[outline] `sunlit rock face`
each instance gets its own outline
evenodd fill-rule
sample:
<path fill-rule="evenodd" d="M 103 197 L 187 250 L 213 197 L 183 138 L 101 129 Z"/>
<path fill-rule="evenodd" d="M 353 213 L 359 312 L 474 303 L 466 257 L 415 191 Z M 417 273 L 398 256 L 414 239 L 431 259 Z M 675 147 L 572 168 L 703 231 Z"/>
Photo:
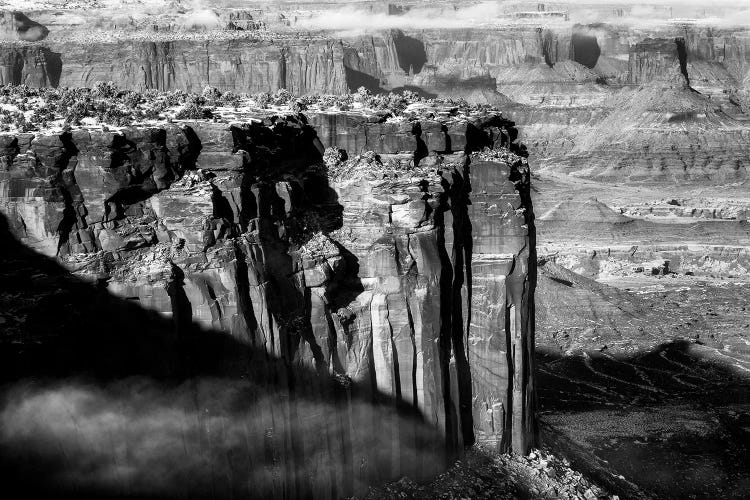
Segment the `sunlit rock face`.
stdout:
<path fill-rule="evenodd" d="M 744 180 L 749 157 L 743 146 L 747 132 L 749 32 L 741 26 L 662 22 L 630 24 L 613 17 L 604 23 L 580 24 L 569 22 L 520 23 L 504 17 L 496 26 L 384 29 L 363 33 L 357 25 L 346 31 L 307 31 L 273 6 L 263 11 L 232 11 L 216 25 L 225 28 L 232 23 L 238 29 L 188 29 L 159 20 L 155 26 L 121 24 L 98 18 L 97 34 L 88 36 L 86 16 L 57 25 L 51 12 L 35 12 L 33 17 L 51 25 L 51 36 L 31 44 L 16 44 L 14 13 L 5 15 L 11 41 L 0 45 L 0 83 L 24 84 L 35 87 L 92 86 L 99 81 L 115 81 L 120 89 L 201 90 L 207 85 L 233 92 L 271 92 L 285 88 L 297 94 L 342 94 L 364 87 L 374 93 L 408 89 L 425 96 L 460 97 L 501 107 L 518 125 L 522 140 L 529 145 L 540 167 L 596 178 L 662 182 L 678 177 L 688 181 L 734 182 Z M 638 117 L 629 110 L 650 105 Z"/>
<path fill-rule="evenodd" d="M 80 128 L 56 136 L 43 133 L 2 136 L 1 207 L 14 234 L 25 244 L 60 261 L 79 276 L 106 285 L 108 291 L 172 319 L 178 332 L 191 322 L 222 332 L 291 366 L 338 377 L 418 411 L 429 426 L 438 430 L 451 455 L 478 439 L 496 443 L 499 449 L 525 452 L 534 444 L 533 301 L 535 278 L 534 221 L 529 195 L 529 168 L 512 123 L 497 112 L 425 104 L 410 118 L 392 118 L 360 112 L 321 112 L 283 117 L 266 115 L 241 123 L 183 122 L 148 128 L 130 127 L 115 132 Z M 395 446 L 418 439 L 414 429 L 379 429 Z M 397 460 L 391 463 L 393 473 L 410 473 L 410 466 Z"/>
<path fill-rule="evenodd" d="M 497 91 L 522 104 L 588 105 L 601 103 L 608 85 L 632 85 L 676 79 L 681 71 L 691 74 L 694 88 L 723 100 L 725 91 L 746 91 L 748 35 L 744 27 L 716 27 L 663 23 L 640 27 L 617 22 L 588 24 L 518 23 L 499 19 L 497 27 L 473 26 L 469 28 L 389 29 L 359 34 L 360 25 L 344 33 L 321 31 L 310 34 L 304 24 L 276 34 L 263 30 L 271 12 L 231 10 L 217 24 L 200 29 L 155 19 L 152 25 L 119 24 L 92 11 L 90 23 L 74 12 L 63 12 L 61 23 L 54 11 L 35 12 L 43 21 L 55 23 L 51 37 L 48 28 L 19 12 L 3 12 L 1 25 L 5 41 L 41 42 L 29 48 L 7 43 L 0 49 L 5 67 L 28 74 L 29 86 L 89 86 L 98 81 L 114 80 L 123 88 L 142 90 L 147 88 L 197 90 L 208 84 L 224 90 L 259 92 L 285 88 L 296 93 L 344 93 L 364 86 L 372 90 L 408 87 L 439 95 L 460 93 L 470 96 L 478 89 Z M 37 58 L 22 65 L 17 59 L 38 48 L 61 56 L 61 61 Z"/>
<path fill-rule="evenodd" d="M 67 43 L 50 45 L 50 49 L 65 56 L 60 70 L 58 86 L 91 86 L 98 81 L 116 81 L 120 88 L 199 91 L 209 84 L 224 91 L 247 92 L 266 92 L 284 88 L 297 94 L 324 93 L 340 94 L 348 92 L 344 71 L 342 44 L 334 41 L 273 43 L 242 40 L 225 40 L 197 42 L 184 40 L 146 42 L 132 41 L 108 44 L 89 44 Z"/>

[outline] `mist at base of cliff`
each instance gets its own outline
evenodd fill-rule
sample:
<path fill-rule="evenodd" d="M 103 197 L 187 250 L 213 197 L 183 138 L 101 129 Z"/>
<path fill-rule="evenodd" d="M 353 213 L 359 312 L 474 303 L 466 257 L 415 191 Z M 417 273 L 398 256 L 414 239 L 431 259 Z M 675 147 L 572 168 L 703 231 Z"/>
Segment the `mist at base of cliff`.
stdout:
<path fill-rule="evenodd" d="M 133 378 L 107 384 L 65 381 L 48 384 L 29 382 L 15 384 L 5 395 L 0 416 L 0 460 L 8 482 L 26 492 L 80 497 L 251 498 L 321 496 L 338 497 L 365 490 L 375 477 L 385 481 L 404 475 L 417 478 L 435 475 L 446 464 L 435 431 L 396 412 L 393 407 L 371 405 L 359 402 L 337 402 L 270 394 L 248 382 L 221 379 L 196 379 L 174 386 L 160 385 L 149 379 Z"/>

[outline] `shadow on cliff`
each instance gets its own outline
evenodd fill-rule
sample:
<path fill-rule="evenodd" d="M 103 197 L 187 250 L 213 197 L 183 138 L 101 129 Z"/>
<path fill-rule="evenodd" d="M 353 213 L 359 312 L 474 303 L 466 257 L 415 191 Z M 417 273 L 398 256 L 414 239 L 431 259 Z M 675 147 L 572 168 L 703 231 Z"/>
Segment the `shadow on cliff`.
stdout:
<path fill-rule="evenodd" d="M 407 74 L 419 74 L 428 60 L 424 44 L 422 41 L 405 34 L 400 30 L 392 30 L 390 36 L 394 45 L 399 66 Z"/>
<path fill-rule="evenodd" d="M 427 91 L 418 86 L 412 85 L 405 85 L 388 89 L 382 87 L 379 79 L 361 71 L 351 68 L 345 65 L 345 71 L 347 86 L 351 92 L 355 92 L 361 87 L 363 87 L 373 94 L 383 94 L 394 93 L 399 94 L 407 91 L 412 92 L 425 99 L 433 99 L 438 97 L 438 94 Z"/>
<path fill-rule="evenodd" d="M 190 321 L 191 312 L 178 274 L 169 286 L 175 317 L 168 318 L 108 293 L 104 283 L 82 281 L 52 260 L 33 252 L 11 236 L 5 218 L 0 215 L 0 330 L 0 405 L 0 462 L 6 499 L 22 491 L 24 497 L 47 496 L 85 498 L 337 498 L 364 491 L 368 484 L 408 475 L 417 479 L 433 476 L 446 464 L 445 447 L 437 431 L 426 425 L 415 410 L 340 377 L 329 376 L 294 359 L 276 359 L 224 333 L 204 330 Z"/>
<path fill-rule="evenodd" d="M 605 351 L 566 355 L 543 348 L 537 348 L 538 386 L 544 444 L 570 459 L 574 468 L 588 474 L 599 484 L 624 498 L 640 498 L 633 484 L 660 498 L 748 498 L 750 487 L 750 379 L 740 364 L 735 364 L 717 349 L 698 343 L 678 340 L 660 345 L 652 349 L 627 355 L 611 355 Z M 628 481 L 618 479 L 616 475 L 623 475 Z"/>
<path fill-rule="evenodd" d="M 8 80 L 7 84 L 20 85 L 25 84 L 36 87 L 59 87 L 63 64 L 61 53 L 53 52 L 48 47 L 28 46 L 8 47 L 4 49 L 4 55 Z"/>

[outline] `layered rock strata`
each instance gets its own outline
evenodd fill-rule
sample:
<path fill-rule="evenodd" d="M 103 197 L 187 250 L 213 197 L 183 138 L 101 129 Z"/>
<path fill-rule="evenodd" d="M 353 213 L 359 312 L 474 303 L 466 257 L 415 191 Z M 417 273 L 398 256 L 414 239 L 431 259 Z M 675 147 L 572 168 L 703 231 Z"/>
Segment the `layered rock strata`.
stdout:
<path fill-rule="evenodd" d="M 661 81 L 675 81 L 682 73 L 696 89 L 727 105 L 729 99 L 743 99 L 747 92 L 748 58 L 748 34 L 746 28 L 663 22 L 644 28 L 616 22 L 587 25 L 570 23 L 518 23 L 500 17 L 496 25 L 404 31 L 395 29 L 344 36 L 328 31 L 309 32 L 304 24 L 269 32 L 253 19 L 263 12 L 229 11 L 226 30 L 223 21 L 205 30 L 177 29 L 171 25 L 135 26 L 107 25 L 113 21 L 89 13 L 82 15 L 60 13 L 38 12 L 33 15 L 53 24 L 50 29 L 18 12 L 4 12 L 1 25 L 6 33 L 2 49 L 4 73 L 28 73 L 29 85 L 90 86 L 97 81 L 117 81 L 124 89 L 197 90 L 208 84 L 224 90 L 255 92 L 285 88 L 300 93 L 340 93 L 366 86 L 371 90 L 409 87 L 444 96 L 459 92 L 470 96 L 477 89 L 498 91 L 525 105 L 583 106 L 600 104 L 608 95 L 609 86 L 628 86 Z M 18 62 L 28 51 L 42 49 L 61 56 L 61 68 L 48 67 L 44 59 L 31 66 Z M 39 74 L 59 72 L 59 78 L 45 82 Z M 18 45 L 17 40 L 38 43 Z"/>
<path fill-rule="evenodd" d="M 497 113 L 423 104 L 410 119 L 357 112 L 278 116 L 262 113 L 241 123 L 200 121 L 108 130 L 80 128 L 61 133 L 3 135 L 1 139 L 0 205 L 12 230 L 23 243 L 58 259 L 81 277 L 106 285 L 107 291 L 171 318 L 178 334 L 192 322 L 223 332 L 289 366 L 310 369 L 368 389 L 374 401 L 383 396 L 420 412 L 426 422 L 440 430 L 450 455 L 480 439 L 496 442 L 500 450 L 527 453 L 535 440 L 533 371 L 535 258 L 534 220 L 529 194 L 529 169 L 512 124 Z M 383 429 L 395 447 L 414 440 L 413 430 Z M 409 468 L 394 458 L 393 474 Z M 356 448 L 343 435 L 330 438 Z"/>
<path fill-rule="evenodd" d="M 48 87 L 92 86 L 99 81 L 116 81 L 121 89 L 202 90 L 206 85 L 233 92 L 270 92 L 285 88 L 297 94 L 342 94 L 364 87 L 374 93 L 410 89 L 426 96 L 447 96 L 500 105 L 518 125 L 523 140 L 530 145 L 540 166 L 604 180 L 668 183 L 678 180 L 692 182 L 734 182 L 746 179 L 747 152 L 743 148 L 747 134 L 748 32 L 743 26 L 712 28 L 702 24 L 656 23 L 643 28 L 617 22 L 588 25 L 570 23 L 518 23 L 502 18 L 499 27 L 482 25 L 468 29 L 385 30 L 364 34 L 296 31 L 293 24 L 275 34 L 264 29 L 188 31 L 109 26 L 94 37 L 83 20 L 51 26 L 50 37 L 33 43 L 4 42 L 0 50 L 0 83 Z M 235 12 L 236 16 L 267 19 L 277 13 L 265 15 Z M 43 22 L 54 22 L 55 16 L 39 13 Z"/>

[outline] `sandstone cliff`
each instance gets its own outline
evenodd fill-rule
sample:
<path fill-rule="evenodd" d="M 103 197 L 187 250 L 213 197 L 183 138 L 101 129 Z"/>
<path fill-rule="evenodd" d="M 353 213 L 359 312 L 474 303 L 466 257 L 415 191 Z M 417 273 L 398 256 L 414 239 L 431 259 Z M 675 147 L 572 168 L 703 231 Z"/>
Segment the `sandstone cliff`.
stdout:
<path fill-rule="evenodd" d="M 746 154 L 742 148 L 747 132 L 748 74 L 746 30 L 740 27 L 709 28 L 702 25 L 653 24 L 645 28 L 614 22 L 610 24 L 555 24 L 548 26 L 508 23 L 502 27 L 436 28 L 421 30 L 385 30 L 362 34 L 328 32 L 298 33 L 291 27 L 275 34 L 264 29 L 191 31 L 106 25 L 89 32 L 86 23 L 52 27 L 50 37 L 35 43 L 5 42 L 0 49 L 0 83 L 39 87 L 92 86 L 99 81 L 116 81 L 121 89 L 200 90 L 209 85 L 228 92 L 266 92 L 285 88 L 298 94 L 342 94 L 364 87 L 374 93 L 407 89 L 426 97 L 448 96 L 501 106 L 518 125 L 523 141 L 534 146 L 533 153 L 541 166 L 575 173 L 631 180 L 663 182 L 678 177 L 692 182 L 707 177 L 714 181 L 745 179 Z M 660 110 L 646 110 L 647 121 L 628 111 L 636 103 L 656 101 Z M 46 22 L 54 22 L 54 17 L 39 13 Z M 254 13 L 251 17 L 268 20 L 270 13 L 264 16 Z M 584 159 L 594 157 L 593 167 Z M 636 172 L 625 168 L 635 163 Z M 606 140 L 598 133 L 606 129 Z"/>
<path fill-rule="evenodd" d="M 106 130 L 79 128 L 61 133 L 7 134 L 2 137 L 1 205 L 12 230 L 23 243 L 57 258 L 80 277 L 106 285 L 108 291 L 172 319 L 176 333 L 187 331 L 191 323 L 225 333 L 287 366 L 330 375 L 377 399 L 383 396 L 420 413 L 428 425 L 439 430 L 450 456 L 479 439 L 494 443 L 503 451 L 527 452 L 535 441 L 533 362 L 535 259 L 534 220 L 529 195 L 529 169 L 512 123 L 493 111 L 457 108 L 438 103 L 414 103 L 406 116 L 390 117 L 369 112 L 315 112 L 285 116 L 263 111 L 238 123 L 200 121 Z M 377 430 L 396 449 L 419 439 L 415 429 L 397 427 Z M 352 450 L 349 457 L 369 453 L 345 436 L 331 431 L 330 444 Z M 390 460 L 390 471 L 397 476 L 414 470 L 404 457 Z"/>

